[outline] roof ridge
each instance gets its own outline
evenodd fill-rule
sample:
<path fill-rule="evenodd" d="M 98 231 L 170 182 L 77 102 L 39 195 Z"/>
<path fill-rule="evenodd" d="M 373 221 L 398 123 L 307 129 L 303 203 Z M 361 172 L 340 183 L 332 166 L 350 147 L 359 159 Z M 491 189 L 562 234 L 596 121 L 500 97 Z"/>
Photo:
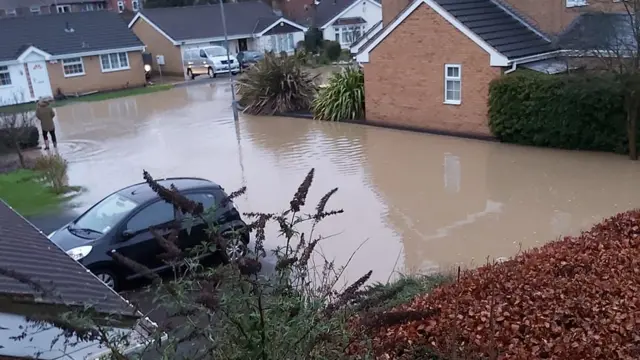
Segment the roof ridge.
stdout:
<path fill-rule="evenodd" d="M 535 26 L 525 19 L 525 17 L 520 14 L 520 12 L 515 9 L 511 6 L 505 2 L 501 0 L 488 0 L 493 3 L 504 11 L 523 24 L 528 28 L 548 42 L 552 42 L 550 37 L 544 32 L 540 30 Z"/>

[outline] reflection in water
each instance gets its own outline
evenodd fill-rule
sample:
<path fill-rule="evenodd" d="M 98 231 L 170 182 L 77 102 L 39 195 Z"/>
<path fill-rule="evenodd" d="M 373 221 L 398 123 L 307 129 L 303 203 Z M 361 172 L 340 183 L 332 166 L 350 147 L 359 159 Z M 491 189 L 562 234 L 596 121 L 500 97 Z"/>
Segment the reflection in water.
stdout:
<path fill-rule="evenodd" d="M 60 152 L 70 160 L 71 183 L 84 185 L 90 190 L 80 198 L 85 207 L 121 187 L 140 181 L 143 168 L 157 177 L 196 176 L 210 178 L 232 191 L 246 184 L 249 194 L 237 201 L 241 210 L 270 212 L 284 209 L 309 168 L 316 167 L 315 185 L 310 191 L 308 204 L 312 206 L 332 187 L 340 188 L 327 207 L 345 209 L 343 216 L 328 219 L 319 230 L 325 235 L 340 234 L 323 242 L 323 251 L 339 263 L 344 262 L 363 241 L 367 240 L 350 264 L 348 277 L 356 277 L 373 268 L 375 280 L 386 280 L 393 271 L 413 271 L 482 263 L 487 259 L 511 255 L 562 235 L 574 234 L 607 216 L 640 205 L 640 195 L 633 186 L 640 170 L 637 164 L 615 155 L 559 151 L 511 146 L 494 143 L 412 133 L 347 124 L 316 122 L 298 119 L 242 116 L 238 124 L 233 121 L 227 84 L 221 83 L 94 103 L 79 103 L 58 109 Z M 278 229 L 271 229 L 272 237 Z"/>

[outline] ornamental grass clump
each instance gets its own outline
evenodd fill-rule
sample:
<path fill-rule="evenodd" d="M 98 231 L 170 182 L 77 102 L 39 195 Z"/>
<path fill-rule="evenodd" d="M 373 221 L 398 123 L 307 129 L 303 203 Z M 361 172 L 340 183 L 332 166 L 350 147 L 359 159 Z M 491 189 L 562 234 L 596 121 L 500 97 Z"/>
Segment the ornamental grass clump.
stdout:
<path fill-rule="evenodd" d="M 237 92 L 240 98 L 240 102 L 244 107 L 244 113 L 256 115 L 271 115 L 280 113 L 307 112 L 311 107 L 316 91 L 315 81 L 316 77 L 305 71 L 298 56 L 277 56 L 268 52 L 263 59 L 241 76 L 237 83 Z"/>
<path fill-rule="evenodd" d="M 352 120 L 359 120 L 364 118 L 365 101 L 364 94 L 364 74 L 360 69 L 349 67 L 342 71 L 335 73 L 330 77 L 327 85 L 320 90 L 317 97 L 313 103 L 313 108 L 314 118 L 321 120 L 335 121 Z"/>

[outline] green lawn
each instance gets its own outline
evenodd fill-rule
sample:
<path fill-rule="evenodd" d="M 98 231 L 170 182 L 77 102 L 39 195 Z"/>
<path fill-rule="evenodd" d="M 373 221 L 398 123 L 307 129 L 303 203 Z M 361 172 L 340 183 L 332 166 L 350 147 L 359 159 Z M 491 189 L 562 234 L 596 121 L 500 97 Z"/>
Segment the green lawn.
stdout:
<path fill-rule="evenodd" d="M 66 199 L 65 195 L 58 195 L 51 191 L 49 187 L 36 179 L 37 173 L 30 170 L 18 170 L 13 172 L 4 174 L 0 174 L 0 197 L 23 216 L 30 216 L 52 211 L 57 209 L 58 205 Z"/>
<path fill-rule="evenodd" d="M 151 85 L 144 87 L 133 88 L 99 93 L 78 97 L 70 97 L 64 100 L 56 101 L 52 102 L 53 107 L 60 107 L 72 103 L 83 101 L 92 102 L 124 97 L 151 93 L 168 90 L 174 87 L 172 84 L 162 84 L 158 85 Z M 24 104 L 4 106 L 5 107 L 0 107 L 0 112 L 14 112 L 28 110 L 35 110 L 35 103 L 24 103 Z"/>

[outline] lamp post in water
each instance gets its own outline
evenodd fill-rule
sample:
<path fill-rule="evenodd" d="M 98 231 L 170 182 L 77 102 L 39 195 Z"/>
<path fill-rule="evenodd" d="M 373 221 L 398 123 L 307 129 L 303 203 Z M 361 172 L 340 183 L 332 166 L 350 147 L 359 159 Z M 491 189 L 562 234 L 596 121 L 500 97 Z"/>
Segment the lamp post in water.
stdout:
<path fill-rule="evenodd" d="M 219 0 L 220 2 L 221 17 L 225 43 L 227 54 L 227 64 L 229 72 L 230 79 L 230 83 L 232 98 L 232 109 L 233 113 L 234 121 L 238 121 L 238 112 L 236 99 L 235 94 L 234 81 L 233 76 L 231 72 L 231 64 L 229 43 L 226 25 L 226 20 L 224 8 L 224 0 Z"/>

